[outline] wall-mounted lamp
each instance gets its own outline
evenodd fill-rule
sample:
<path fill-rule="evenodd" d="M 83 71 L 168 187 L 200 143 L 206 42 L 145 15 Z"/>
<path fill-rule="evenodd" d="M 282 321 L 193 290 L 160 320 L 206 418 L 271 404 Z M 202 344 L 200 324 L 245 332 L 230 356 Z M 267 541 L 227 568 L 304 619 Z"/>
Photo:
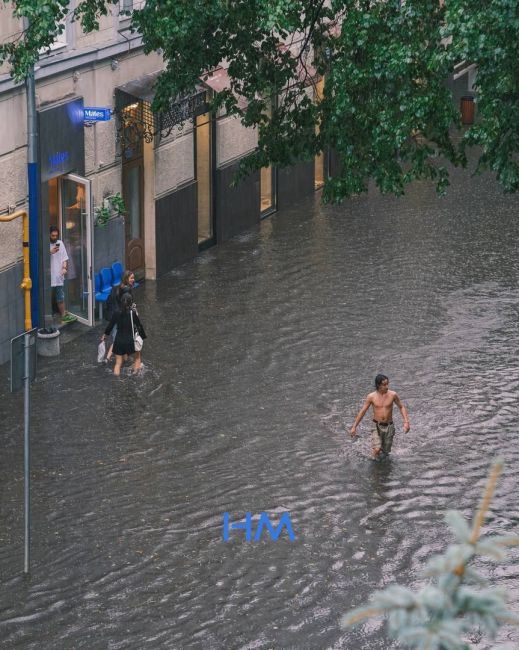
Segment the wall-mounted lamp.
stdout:
<path fill-rule="evenodd" d="M 110 66 L 112 70 L 113 71 L 117 71 L 115 70 L 119 69 L 119 61 L 116 59 L 111 59 Z"/>

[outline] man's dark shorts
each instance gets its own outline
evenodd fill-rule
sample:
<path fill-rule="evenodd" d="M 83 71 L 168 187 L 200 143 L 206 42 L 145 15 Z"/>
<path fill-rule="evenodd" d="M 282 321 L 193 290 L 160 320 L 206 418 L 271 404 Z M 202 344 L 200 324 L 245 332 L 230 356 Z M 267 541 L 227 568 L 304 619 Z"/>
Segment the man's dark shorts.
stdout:
<path fill-rule="evenodd" d="M 64 302 L 64 289 L 63 285 L 59 286 L 53 286 L 52 289 L 52 298 L 55 302 L 59 303 Z"/>
<path fill-rule="evenodd" d="M 380 448 L 384 453 L 388 453 L 391 451 L 393 440 L 395 433 L 395 428 L 393 423 L 383 424 L 373 422 L 373 427 L 371 431 L 371 443 L 373 449 Z"/>

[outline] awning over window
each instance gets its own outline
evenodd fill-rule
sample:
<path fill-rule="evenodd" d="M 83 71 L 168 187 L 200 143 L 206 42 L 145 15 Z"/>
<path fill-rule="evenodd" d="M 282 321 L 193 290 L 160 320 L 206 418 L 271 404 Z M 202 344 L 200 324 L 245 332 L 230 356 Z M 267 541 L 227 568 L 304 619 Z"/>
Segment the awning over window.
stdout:
<path fill-rule="evenodd" d="M 224 90 L 231 89 L 231 83 L 227 68 L 221 67 L 204 74 L 200 79 L 207 86 L 216 93 L 222 92 Z M 237 101 L 238 106 L 243 109 L 247 107 L 248 103 L 244 97 L 235 93 L 233 93 Z"/>
<path fill-rule="evenodd" d="M 118 134 L 120 135 L 125 132 L 133 132 L 135 137 L 142 137 L 146 142 L 151 142 L 156 135 L 160 133 L 162 137 L 166 137 L 174 127 L 207 111 L 206 96 L 206 90 L 201 87 L 197 88 L 194 94 L 173 101 L 167 111 L 156 114 L 150 108 L 155 95 L 155 85 L 161 70 L 145 75 L 116 88 L 116 102 L 115 111 L 119 121 Z"/>
<path fill-rule="evenodd" d="M 117 90 L 133 97 L 147 102 L 151 104 L 155 96 L 154 86 L 161 71 L 157 71 L 145 75 L 135 80 L 133 80 L 117 88 Z"/>

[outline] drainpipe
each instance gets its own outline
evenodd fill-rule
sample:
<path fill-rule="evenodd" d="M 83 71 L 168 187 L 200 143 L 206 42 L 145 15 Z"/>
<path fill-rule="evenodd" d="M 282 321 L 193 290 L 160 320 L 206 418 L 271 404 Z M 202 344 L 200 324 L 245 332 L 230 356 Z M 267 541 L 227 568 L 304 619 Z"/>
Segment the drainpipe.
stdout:
<path fill-rule="evenodd" d="M 40 287 L 39 274 L 40 269 L 39 260 L 39 187 L 38 152 L 38 133 L 34 71 L 34 66 L 31 66 L 26 81 L 27 127 L 28 146 L 27 159 L 28 181 L 29 233 L 29 255 L 32 280 L 31 301 L 32 322 L 36 328 L 40 323 L 40 301 L 39 291 Z M 24 21 L 24 29 L 27 30 L 29 26 L 29 21 L 26 17 Z"/>

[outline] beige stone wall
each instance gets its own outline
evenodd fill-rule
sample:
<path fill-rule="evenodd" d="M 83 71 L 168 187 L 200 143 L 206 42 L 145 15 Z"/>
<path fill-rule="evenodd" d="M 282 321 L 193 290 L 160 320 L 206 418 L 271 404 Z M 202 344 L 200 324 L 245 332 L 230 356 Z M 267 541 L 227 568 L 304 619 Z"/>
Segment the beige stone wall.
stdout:
<path fill-rule="evenodd" d="M 22 28 L 22 21 L 18 18 L 13 17 L 12 12 L 13 8 L 11 3 L 4 4 L 3 1 L 0 5 L 0 41 L 1 43 L 12 40 L 19 34 Z"/>
<path fill-rule="evenodd" d="M 0 98 L 0 123 L 2 127 L 0 138 L 0 157 L 5 154 L 13 151 L 18 148 L 26 146 L 27 138 L 26 113 L 26 100 L 24 91 L 18 90 Z M 0 211 L 4 207 L 0 201 Z"/>
<path fill-rule="evenodd" d="M 4 43 L 8 41 L 11 41 L 18 36 L 22 29 L 22 20 L 13 17 L 12 12 L 12 7 L 11 3 L 5 4 L 1 1 L 0 6 L 0 43 Z M 6 63 L 0 64 L 0 75 L 9 73 L 10 66 Z"/>
<path fill-rule="evenodd" d="M 22 259 L 22 219 L 18 218 L 11 222 L 3 223 L 0 222 L 0 272 L 6 269 Z"/>
<path fill-rule="evenodd" d="M 27 190 L 27 167 L 26 140 L 27 136 L 26 119 L 26 106 L 25 93 L 21 90 L 4 95 L 0 101 L 0 124 L 4 125 L 0 135 L 0 214 L 7 214 L 10 206 L 17 209 L 26 208 Z M 19 261 L 22 257 L 22 219 L 7 223 L 0 223 L 0 271 Z M 4 13 L 0 11 L 0 19 L 4 18 Z"/>
<path fill-rule="evenodd" d="M 76 22 L 72 23 L 72 27 L 74 30 L 74 41 L 76 49 L 91 48 L 100 45 L 115 38 L 118 19 L 113 19 L 118 13 L 118 8 L 108 4 L 108 15 L 100 17 L 99 24 L 99 30 L 87 34 L 83 33 L 80 23 Z"/>
<path fill-rule="evenodd" d="M 21 148 L 0 156 L 0 214 L 7 214 L 8 205 L 17 206 L 17 209 L 26 208 L 27 184 L 27 157 L 25 148 Z M 7 223 L 0 223 L 0 271 L 10 266 L 22 258 L 22 219 Z"/>
<path fill-rule="evenodd" d="M 192 132 L 188 132 L 182 137 L 176 139 L 155 150 L 155 195 L 160 196 L 172 191 L 178 187 L 190 181 L 194 180 L 194 146 Z"/>
<path fill-rule="evenodd" d="M 92 189 L 95 206 L 100 206 L 104 197 L 109 196 L 121 191 L 121 166 L 114 166 L 110 168 L 100 171 L 88 177 L 92 180 Z"/>
<path fill-rule="evenodd" d="M 217 167 L 220 167 L 231 161 L 241 157 L 255 149 L 257 145 L 257 133 L 255 129 L 243 127 L 239 119 L 240 118 L 227 116 L 217 119 Z"/>

